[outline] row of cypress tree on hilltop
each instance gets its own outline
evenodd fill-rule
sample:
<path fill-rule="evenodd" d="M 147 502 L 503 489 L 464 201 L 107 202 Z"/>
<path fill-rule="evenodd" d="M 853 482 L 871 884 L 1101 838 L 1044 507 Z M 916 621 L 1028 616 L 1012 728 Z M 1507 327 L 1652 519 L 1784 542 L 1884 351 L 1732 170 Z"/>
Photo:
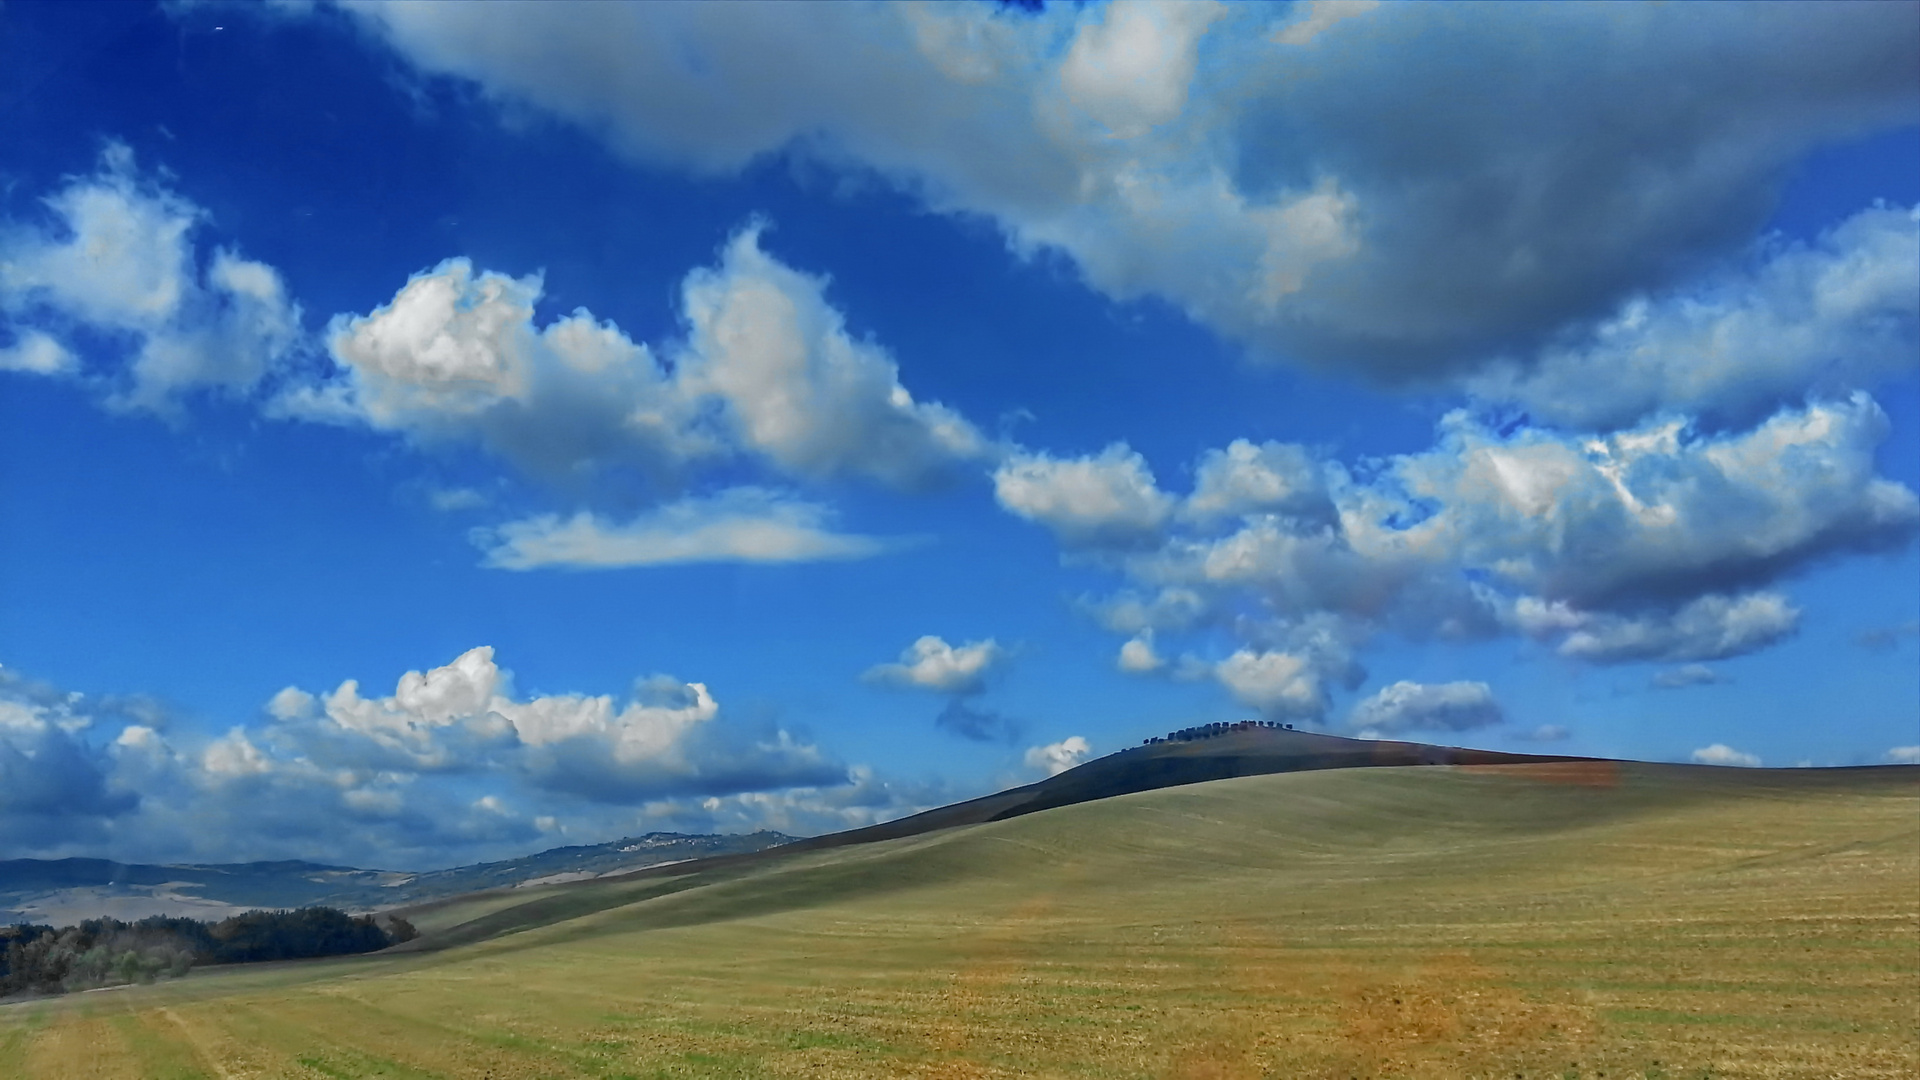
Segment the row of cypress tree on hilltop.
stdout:
<path fill-rule="evenodd" d="M 69 927 L 22 924 L 0 928 L 0 997 L 28 994 L 52 994 L 182 976 L 195 965 L 286 960 L 370 952 L 415 937 L 415 929 L 398 916 L 352 916 L 333 908 L 311 907 L 288 911 L 251 911 L 212 923 L 183 917 L 153 916 L 130 923 L 110 918 L 91 919 Z"/>

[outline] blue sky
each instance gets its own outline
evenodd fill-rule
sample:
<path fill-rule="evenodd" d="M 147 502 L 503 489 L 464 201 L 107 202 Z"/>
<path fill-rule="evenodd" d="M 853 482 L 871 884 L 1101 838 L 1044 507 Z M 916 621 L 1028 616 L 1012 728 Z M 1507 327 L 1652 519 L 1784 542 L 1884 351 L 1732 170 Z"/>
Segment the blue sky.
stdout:
<path fill-rule="evenodd" d="M 132 861 L 279 858 L 422 868 L 655 829 L 827 831 L 1019 783 L 1181 725 L 1259 715 L 1331 731 L 1513 749 L 1776 766 L 1920 759 L 1920 331 L 1920 6 L 1407 5 L 861 5 L 5 5 L 0 29 L 0 857 L 102 855 Z"/>

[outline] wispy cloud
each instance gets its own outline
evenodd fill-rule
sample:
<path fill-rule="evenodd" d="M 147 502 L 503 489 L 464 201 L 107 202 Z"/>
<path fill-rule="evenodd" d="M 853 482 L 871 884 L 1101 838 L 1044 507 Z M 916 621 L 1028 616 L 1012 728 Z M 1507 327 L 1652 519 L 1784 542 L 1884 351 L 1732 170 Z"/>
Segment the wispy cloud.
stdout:
<path fill-rule="evenodd" d="M 1673 689 L 1721 683 L 1728 681 L 1723 675 L 1708 665 L 1695 663 L 1656 672 L 1650 680 L 1650 685 L 1657 689 Z"/>
<path fill-rule="evenodd" d="M 432 490 L 427 495 L 428 502 L 434 509 L 444 512 L 454 512 L 481 508 L 491 504 L 491 498 L 483 492 L 471 487 L 458 487 Z"/>
<path fill-rule="evenodd" d="M 1861 631 L 1854 636 L 1854 642 L 1861 647 L 1875 651 L 1889 651 L 1905 640 L 1920 637 L 1920 622 L 1908 622 L 1896 625 L 1870 628 Z"/>
<path fill-rule="evenodd" d="M 901 545 L 902 541 L 832 531 L 830 509 L 777 491 L 743 486 L 708 497 L 688 497 L 625 522 L 614 522 L 585 510 L 568 519 L 549 514 L 473 531 L 474 542 L 485 551 L 484 566 L 520 571 L 542 568 L 607 569 L 705 562 L 787 563 L 868 558 Z"/>

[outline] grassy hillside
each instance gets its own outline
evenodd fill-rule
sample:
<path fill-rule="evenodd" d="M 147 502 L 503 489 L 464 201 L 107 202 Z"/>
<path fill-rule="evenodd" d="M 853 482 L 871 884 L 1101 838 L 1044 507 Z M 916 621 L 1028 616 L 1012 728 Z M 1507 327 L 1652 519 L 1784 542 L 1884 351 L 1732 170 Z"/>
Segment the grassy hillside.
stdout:
<path fill-rule="evenodd" d="M 1909 1076 L 1920 1052 L 1920 769 L 1754 771 L 1569 762 L 1551 764 L 1340 770 L 1247 777 L 1136 794 L 877 843 L 492 897 L 437 909 L 425 952 L 196 975 L 178 984 L 0 1008 L 0 1076 L 79 1077 L 1217 1076 Z"/>

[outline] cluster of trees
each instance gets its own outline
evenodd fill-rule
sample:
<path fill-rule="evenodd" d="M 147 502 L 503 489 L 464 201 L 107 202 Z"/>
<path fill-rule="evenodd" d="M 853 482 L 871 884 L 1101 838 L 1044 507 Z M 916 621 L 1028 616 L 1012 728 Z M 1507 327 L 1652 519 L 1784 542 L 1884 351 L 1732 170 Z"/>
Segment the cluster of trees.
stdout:
<path fill-rule="evenodd" d="M 396 916 L 350 916 L 334 908 L 312 907 L 289 911 L 252 911 L 213 923 L 186 918 L 155 916 L 130 923 L 110 918 L 94 919 L 66 928 L 24 924 L 0 928 L 0 997 L 32 993 L 51 994 L 182 976 L 194 965 L 297 959 L 374 951 L 418 936 L 407 920 Z"/>
<path fill-rule="evenodd" d="M 1246 720 L 1232 723 L 1218 722 L 1176 730 L 1163 737 L 1151 737 L 1143 740 L 1143 745 L 1171 742 L 1194 741 L 1238 731 L 1261 729 L 1278 729 L 1291 730 L 1293 725 L 1270 721 Z"/>

